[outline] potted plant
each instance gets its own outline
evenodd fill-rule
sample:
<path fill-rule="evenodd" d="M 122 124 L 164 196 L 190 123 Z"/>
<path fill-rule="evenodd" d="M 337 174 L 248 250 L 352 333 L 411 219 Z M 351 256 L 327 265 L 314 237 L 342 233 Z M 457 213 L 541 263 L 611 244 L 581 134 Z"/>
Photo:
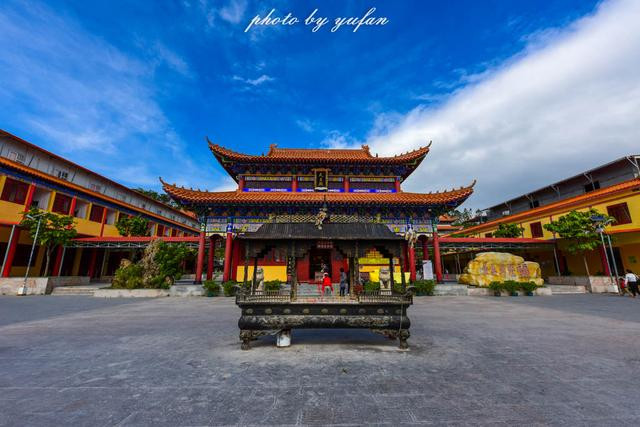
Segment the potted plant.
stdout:
<path fill-rule="evenodd" d="M 521 284 L 522 291 L 526 293 L 527 296 L 534 296 L 534 293 L 537 288 L 537 285 L 533 282 L 525 282 Z"/>
<path fill-rule="evenodd" d="M 276 280 L 269 281 L 265 281 L 264 284 L 264 290 L 270 292 L 275 292 L 280 291 L 280 290 L 282 286 L 282 281 L 276 279 Z"/>
<path fill-rule="evenodd" d="M 521 286 L 521 284 L 517 282 L 509 280 L 504 282 L 504 289 L 508 292 L 509 292 L 510 296 L 518 296 L 518 290 Z"/>
<path fill-rule="evenodd" d="M 502 283 L 497 281 L 494 281 L 490 283 L 488 287 L 494 292 L 494 296 L 499 297 L 501 296 L 501 292 L 503 288 L 503 284 Z"/>

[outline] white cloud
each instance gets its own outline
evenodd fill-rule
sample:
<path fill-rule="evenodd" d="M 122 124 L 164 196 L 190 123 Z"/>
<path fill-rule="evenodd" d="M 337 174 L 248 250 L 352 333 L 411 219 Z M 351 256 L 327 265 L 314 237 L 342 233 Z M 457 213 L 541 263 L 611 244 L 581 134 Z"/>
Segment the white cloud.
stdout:
<path fill-rule="evenodd" d="M 308 133 L 309 133 L 313 132 L 315 127 L 314 123 L 310 120 L 305 118 L 306 119 L 299 119 L 295 122 L 298 127 L 304 131 Z"/>
<path fill-rule="evenodd" d="M 421 166 L 408 181 L 404 187 L 416 191 L 448 188 L 468 183 L 477 177 L 476 191 L 468 206 L 485 207 L 619 157 L 640 151 L 640 5 L 636 0 L 617 0 L 601 4 L 593 14 L 578 20 L 565 28 L 543 30 L 528 38 L 528 46 L 524 51 L 502 64 L 477 75 L 465 77 L 465 85 L 453 93 L 445 102 L 432 106 L 419 106 L 399 120 L 393 114 L 391 122 L 382 115 L 367 138 L 372 150 L 386 155 L 409 150 L 433 140 L 432 150 Z"/>
<path fill-rule="evenodd" d="M 324 140 L 319 144 L 323 147 L 334 148 L 338 149 L 343 148 L 351 148 L 356 147 L 358 143 L 356 139 L 352 137 L 347 133 L 343 133 L 335 130 L 329 132 Z"/>
<path fill-rule="evenodd" d="M 243 77 L 236 75 L 235 75 L 231 78 L 236 81 L 239 81 L 251 86 L 258 86 L 264 83 L 266 83 L 275 80 L 274 78 L 269 76 L 265 74 L 262 74 L 262 75 L 254 79 L 243 78 Z"/>
<path fill-rule="evenodd" d="M 231 0 L 230 2 L 219 10 L 219 16 L 224 20 L 230 23 L 234 24 L 238 24 L 243 18 L 247 8 L 247 0 Z"/>
<path fill-rule="evenodd" d="M 188 65 L 179 56 L 160 44 L 142 43 L 156 48 L 141 55 L 141 59 L 121 51 L 101 38 L 93 36 L 73 20 L 63 18 L 51 9 L 33 2 L 25 4 L 3 4 L 0 10 L 0 119 L 12 121 L 6 127 L 26 130 L 29 135 L 17 132 L 21 136 L 100 173 L 125 183 L 158 186 L 157 176 L 162 174 L 170 180 L 174 174 L 189 177 L 195 182 L 213 178 L 211 172 L 202 173 L 202 168 L 189 157 L 184 143 L 173 129 L 157 100 L 154 78 L 155 67 L 161 62 L 181 73 L 189 73 Z M 157 61 L 145 61 L 150 53 Z M 203 142 L 203 153 L 207 149 Z"/>

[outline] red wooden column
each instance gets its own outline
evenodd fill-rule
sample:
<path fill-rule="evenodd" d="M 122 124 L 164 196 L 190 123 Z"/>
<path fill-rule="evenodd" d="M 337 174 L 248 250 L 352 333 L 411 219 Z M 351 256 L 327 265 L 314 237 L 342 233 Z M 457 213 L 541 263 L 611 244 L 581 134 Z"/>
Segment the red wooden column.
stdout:
<path fill-rule="evenodd" d="M 231 264 L 232 252 L 233 234 L 228 227 L 227 231 L 225 245 L 225 257 L 224 262 L 223 281 L 228 281 L 231 277 Z"/>
<path fill-rule="evenodd" d="M 76 209 L 77 197 L 75 196 L 74 195 L 71 201 L 68 215 L 73 217 L 74 215 L 75 207 Z"/>
<path fill-rule="evenodd" d="M 207 267 L 206 280 L 212 280 L 213 276 L 214 266 L 215 241 L 213 237 L 212 236 L 209 240 L 209 247 L 208 254 Z"/>
<path fill-rule="evenodd" d="M 436 283 L 441 283 L 443 279 L 440 254 L 439 239 L 437 230 L 434 230 L 433 235 L 433 239 L 434 261 L 433 259 L 434 266 L 434 270 L 436 278 Z"/>
<path fill-rule="evenodd" d="M 29 210 L 33 201 L 34 194 L 35 190 L 36 187 L 34 183 L 31 183 L 28 189 L 24 205 L 25 211 Z"/>
<path fill-rule="evenodd" d="M 298 186 L 297 175 L 294 175 L 292 178 L 292 180 L 291 191 L 295 193 L 298 189 Z"/>
<path fill-rule="evenodd" d="M 395 180 L 395 190 L 396 192 L 400 192 L 401 190 L 400 181 L 399 177 L 396 177 Z"/>
<path fill-rule="evenodd" d="M 426 235 L 422 240 L 423 257 L 423 261 L 428 261 L 429 259 L 428 242 L 428 238 L 427 240 Z"/>
<path fill-rule="evenodd" d="M 344 176 L 344 181 L 343 183 L 344 187 L 344 192 L 347 193 L 350 191 L 349 178 L 348 176 Z"/>
<path fill-rule="evenodd" d="M 599 245 L 598 248 L 605 277 L 606 276 L 611 276 L 611 272 L 609 266 L 606 253 L 602 245 Z"/>
<path fill-rule="evenodd" d="M 413 245 L 409 244 L 408 252 L 409 264 L 410 277 L 410 281 L 413 282 L 416 280 L 416 268 L 415 249 Z"/>
<path fill-rule="evenodd" d="M 245 184 L 245 180 L 244 176 L 240 176 L 238 180 L 238 190 L 243 192 Z"/>
<path fill-rule="evenodd" d="M 202 277 L 204 260 L 205 252 L 205 232 L 201 231 L 199 235 L 199 241 L 197 258 L 196 269 L 194 284 L 202 284 Z"/>
<path fill-rule="evenodd" d="M 51 276 L 60 276 L 60 272 L 64 248 L 62 245 L 58 245 L 56 252 L 56 255 Z"/>
<path fill-rule="evenodd" d="M 103 237 L 105 223 L 106 223 L 107 212 L 107 208 L 105 207 L 103 207 L 103 211 L 101 220 L 100 237 Z"/>
<path fill-rule="evenodd" d="M 1 273 L 1 277 L 9 277 L 10 272 L 15 255 L 20 235 L 21 230 L 18 225 L 13 225 L 7 247 L 6 259 L 4 265 L 3 271 Z"/>
<path fill-rule="evenodd" d="M 97 257 L 97 248 L 93 248 L 91 252 L 88 271 L 87 275 L 91 278 L 94 276 Z"/>

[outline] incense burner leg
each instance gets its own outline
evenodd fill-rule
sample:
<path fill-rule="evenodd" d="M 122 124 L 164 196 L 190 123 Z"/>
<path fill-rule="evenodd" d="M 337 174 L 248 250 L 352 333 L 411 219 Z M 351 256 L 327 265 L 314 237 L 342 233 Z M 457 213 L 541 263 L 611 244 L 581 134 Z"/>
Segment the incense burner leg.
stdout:
<path fill-rule="evenodd" d="M 409 348 L 407 341 L 410 335 L 410 333 L 408 329 L 401 329 L 399 333 L 399 349 L 405 350 Z"/>
<path fill-rule="evenodd" d="M 255 339 L 254 334 L 253 336 L 253 331 L 247 330 L 241 330 L 240 333 L 241 346 L 241 350 L 250 350 L 251 346 L 250 342 Z"/>

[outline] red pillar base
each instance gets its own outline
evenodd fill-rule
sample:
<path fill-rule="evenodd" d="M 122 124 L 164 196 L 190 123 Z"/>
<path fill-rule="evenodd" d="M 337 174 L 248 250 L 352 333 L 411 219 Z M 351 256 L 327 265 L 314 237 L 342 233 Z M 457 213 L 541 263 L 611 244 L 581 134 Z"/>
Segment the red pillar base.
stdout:
<path fill-rule="evenodd" d="M 6 261 L 4 268 L 1 275 L 3 277 L 9 277 L 15 255 L 16 252 L 21 230 L 16 226 L 14 230 L 13 235 L 10 242 L 8 242 Z"/>
<path fill-rule="evenodd" d="M 64 249 L 62 245 L 57 246 L 56 254 L 54 263 L 53 268 L 50 274 L 52 276 L 60 276 L 60 272 L 62 260 L 63 253 Z"/>
<path fill-rule="evenodd" d="M 224 272 L 223 270 L 223 281 L 229 281 L 231 278 L 231 263 L 232 253 L 233 233 L 227 232 L 226 236 L 225 247 Z"/>
<path fill-rule="evenodd" d="M 207 267 L 206 280 L 212 280 L 213 277 L 214 263 L 215 241 L 213 237 L 209 239 L 209 247 L 208 252 Z"/>
<path fill-rule="evenodd" d="M 410 281 L 415 283 L 416 279 L 416 272 L 415 253 L 415 249 L 413 246 L 409 246 L 408 251 L 409 265 L 410 277 Z"/>
<path fill-rule="evenodd" d="M 97 249 L 92 249 L 90 256 L 89 266 L 87 276 L 88 274 L 89 278 L 93 278 L 95 273 L 95 269 L 97 257 Z"/>
<path fill-rule="evenodd" d="M 196 270 L 195 275 L 194 284 L 202 284 L 202 277 L 204 260 L 205 250 L 205 233 L 201 232 L 199 236 L 199 242 L 197 258 Z"/>
<path fill-rule="evenodd" d="M 443 279 L 440 254 L 439 239 L 437 231 L 434 231 L 433 236 L 433 242 L 434 258 L 433 256 L 434 270 L 435 274 L 437 283 L 442 283 Z"/>

